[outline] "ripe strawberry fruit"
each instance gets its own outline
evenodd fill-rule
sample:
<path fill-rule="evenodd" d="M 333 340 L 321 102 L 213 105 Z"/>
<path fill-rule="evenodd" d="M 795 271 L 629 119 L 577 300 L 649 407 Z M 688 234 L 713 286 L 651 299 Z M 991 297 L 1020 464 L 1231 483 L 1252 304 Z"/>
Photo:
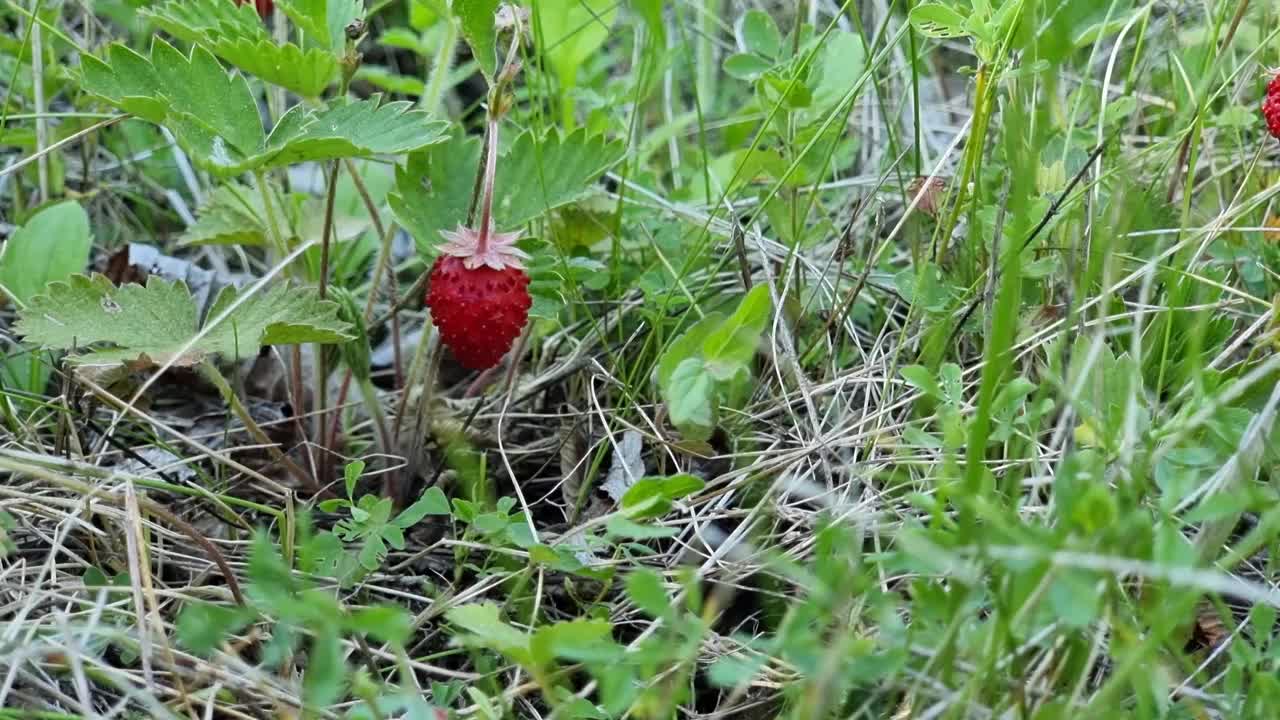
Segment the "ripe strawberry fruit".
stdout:
<path fill-rule="evenodd" d="M 1274 137 L 1280 140 L 1280 73 L 1277 73 L 1269 83 L 1262 105 L 1262 112 L 1270 133 Z"/>
<path fill-rule="evenodd" d="M 443 341 L 462 365 L 472 370 L 483 370 L 495 366 L 509 350 L 525 325 L 532 302 L 528 291 L 529 279 L 520 262 L 527 254 L 513 246 L 520 233 L 494 233 L 459 227 L 457 232 L 443 232 L 447 240 L 431 270 L 426 302 L 430 309 L 433 323 L 439 330 Z"/>

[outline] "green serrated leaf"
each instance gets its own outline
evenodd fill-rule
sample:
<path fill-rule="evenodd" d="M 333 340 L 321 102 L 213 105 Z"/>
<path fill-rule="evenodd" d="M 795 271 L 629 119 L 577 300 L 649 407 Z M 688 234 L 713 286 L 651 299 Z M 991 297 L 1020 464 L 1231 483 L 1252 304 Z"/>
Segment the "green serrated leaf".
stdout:
<path fill-rule="evenodd" d="M 413 151 L 443 141 L 445 123 L 433 120 L 423 111 L 413 109 L 412 103 L 401 101 L 383 103 L 376 97 L 353 102 L 337 102 L 320 111 L 286 123 L 288 112 L 266 142 L 271 151 L 266 157 L 265 164 L 275 166 L 340 157 L 365 157 L 384 154 L 399 154 Z"/>
<path fill-rule="evenodd" d="M 302 30 L 310 41 L 336 54 L 343 52 L 346 45 L 345 27 L 356 19 L 363 17 L 363 0 L 277 0 L 276 5 L 283 12 Z"/>
<path fill-rule="evenodd" d="M 480 139 L 463 135 L 456 128 L 446 141 L 411 156 L 407 164 L 396 169 L 396 189 L 388 196 L 388 203 L 398 223 L 414 237 L 419 252 L 429 258 L 433 258 L 443 230 L 452 230 L 460 223 L 465 221 L 469 206 L 473 183 L 459 182 L 459 178 L 474 178 L 480 155 Z"/>
<path fill-rule="evenodd" d="M 107 342 L 116 348 L 77 355 L 74 360 L 80 363 L 120 363 L 144 359 L 157 363 L 169 362 L 191 366 L 210 354 L 247 356 L 263 345 L 340 341 L 348 338 L 347 327 L 336 319 L 336 305 L 318 299 L 313 290 L 276 285 L 247 298 L 181 356 L 177 356 L 199 330 L 196 306 L 185 284 L 150 276 L 146 287 L 131 283 L 117 288 L 104 276 L 73 275 L 68 282 L 51 283 L 44 294 L 36 296 L 21 315 L 16 330 L 31 342 L 50 348 L 71 349 Z M 207 323 L 214 323 L 239 298 L 239 290 L 224 287 L 210 309 Z"/>
<path fill-rule="evenodd" d="M 472 49 L 472 53 L 486 79 L 492 86 L 497 70 L 495 15 L 499 5 L 499 0 L 453 0 L 450 5 L 453 14 L 457 19 L 462 34 Z"/>
<path fill-rule="evenodd" d="M 168 0 L 145 8 L 139 13 L 173 36 L 188 43 L 197 44 L 209 41 L 211 35 L 248 40 L 269 39 L 270 35 L 252 3 L 236 3 L 223 0 Z"/>
<path fill-rule="evenodd" d="M 307 97 L 318 97 L 334 78 L 338 67 L 336 54 L 320 47 L 307 50 L 291 43 L 276 45 L 253 8 L 217 0 L 169 0 L 142 10 L 142 14 L 171 34 L 187 42 L 205 47 L 223 59 L 262 79 Z"/>
<path fill-rule="evenodd" d="M 296 45 L 290 44 L 278 45 L 269 40 L 252 41 L 243 38 L 233 40 L 221 39 L 209 45 L 216 55 L 263 80 L 309 98 L 319 97 L 335 78 L 339 67 L 337 59 L 329 52 L 319 49 L 304 50 Z"/>
<path fill-rule="evenodd" d="M 515 229 L 551 210 L 578 200 L 590 192 L 592 183 L 624 157 L 626 147 L 620 142 L 612 142 L 599 135 L 589 135 L 585 129 L 580 129 L 565 136 L 555 131 L 540 138 L 531 131 L 521 133 L 501 160 L 495 181 L 497 196 L 494 209 L 495 221 L 500 229 Z"/>
<path fill-rule="evenodd" d="M 518 229 L 547 211 L 575 202 L 590 192 L 591 184 L 622 158 L 625 150 L 621 143 L 608 141 L 580 130 L 565 136 L 552 132 L 540 138 L 530 130 L 519 135 L 499 161 L 495 184 L 494 224 L 501 230 Z M 464 136 L 456 130 L 448 141 L 412 158 L 407 166 L 397 170 L 396 190 L 388 200 L 398 221 L 414 236 L 420 252 L 432 258 L 442 230 L 451 230 L 465 221 L 472 193 L 472 182 L 459 182 L 459 178 L 474 178 L 480 154 L 480 139 Z"/>
<path fill-rule="evenodd" d="M 144 58 L 118 43 L 107 50 L 108 63 L 84 57 L 84 90 L 122 109 L 171 128 L 180 143 L 200 166 L 225 177 L 259 168 L 285 165 L 302 161 L 405 153 L 442 141 L 444 125 L 405 102 L 382 103 L 380 96 L 358 101 L 338 100 L 315 110 L 296 105 L 283 115 L 268 137 L 264 132 L 254 99 L 242 75 L 226 72 L 209 50 L 197 46 L 187 57 L 159 38 L 153 42 L 151 58 Z"/>
<path fill-rule="evenodd" d="M 232 182 L 220 186 L 207 197 L 198 214 L 196 223 L 187 228 L 179 240 L 180 245 L 235 244 L 250 246 L 264 245 L 268 242 L 269 231 L 264 222 L 265 212 L 260 193 L 243 185 Z M 273 201 L 277 209 L 284 206 L 283 200 L 273 187 Z"/>

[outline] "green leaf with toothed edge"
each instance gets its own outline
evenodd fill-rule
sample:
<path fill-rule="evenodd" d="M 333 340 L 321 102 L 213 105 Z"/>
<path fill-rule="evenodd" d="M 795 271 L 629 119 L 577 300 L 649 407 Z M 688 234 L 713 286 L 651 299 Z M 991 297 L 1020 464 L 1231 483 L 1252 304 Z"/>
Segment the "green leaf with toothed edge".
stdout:
<path fill-rule="evenodd" d="M 32 343 L 51 348 L 66 349 L 106 344 L 114 347 L 77 354 L 71 359 L 78 364 L 111 364 L 144 361 L 192 366 L 208 355 L 246 356 L 262 345 L 339 342 L 349 338 L 347 326 L 336 318 L 336 305 L 318 299 L 314 290 L 277 284 L 238 303 L 241 292 L 232 287 L 223 288 L 210 308 L 204 325 L 209 330 L 188 349 L 187 345 L 200 329 L 195 303 L 185 283 L 152 276 L 145 287 L 131 283 L 117 288 L 104 276 L 73 275 L 68 282 L 52 283 L 21 312 L 15 331 Z M 217 321 L 229 309 L 228 317 Z"/>
<path fill-rule="evenodd" d="M 519 228 L 547 212 L 580 200 L 592 191 L 592 184 L 605 172 L 623 158 L 624 144 L 578 130 L 565 136 L 555 131 L 541 137 L 528 130 L 516 137 L 497 163 L 493 215 L 496 228 L 505 231 Z M 435 248 L 441 242 L 440 231 L 453 229 L 466 220 L 481 151 L 479 138 L 465 136 L 455 129 L 448 141 L 413 156 L 405 166 L 397 170 L 396 190 L 388 199 L 396 218 L 413 236 L 420 252 L 434 258 Z"/>
<path fill-rule="evenodd" d="M 218 175 L 231 176 L 251 170 L 313 160 L 409 153 L 444 140 L 444 124 L 404 102 L 382 102 L 379 96 L 357 101 L 336 100 L 314 110 L 297 105 L 284 114 L 269 135 L 264 132 L 254 99 L 243 76 L 225 71 L 207 48 L 196 47 L 186 56 L 162 40 L 156 39 L 148 59 L 117 43 L 107 50 L 107 62 L 85 56 L 83 89 L 122 109 L 169 128 L 198 165 Z"/>
<path fill-rule="evenodd" d="M 277 44 L 272 38 L 250 3 L 238 6 L 224 0 L 169 0 L 142 10 L 142 14 L 172 35 L 191 44 L 205 47 L 224 60 L 261 79 L 307 97 L 318 97 L 335 78 L 338 67 L 338 55 L 326 49 L 314 48 L 306 50 L 292 43 Z"/>
<path fill-rule="evenodd" d="M 329 50 L 336 55 L 342 53 L 345 49 L 347 41 L 345 30 L 350 23 L 364 16 L 363 8 L 364 4 L 361 0 L 276 0 L 276 6 L 294 23 L 301 29 L 309 42 Z"/>

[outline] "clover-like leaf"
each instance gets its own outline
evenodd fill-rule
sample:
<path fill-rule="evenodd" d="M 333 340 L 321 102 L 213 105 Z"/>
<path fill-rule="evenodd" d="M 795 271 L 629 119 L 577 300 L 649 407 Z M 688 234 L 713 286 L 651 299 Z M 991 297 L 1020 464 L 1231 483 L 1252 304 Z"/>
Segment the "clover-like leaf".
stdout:
<path fill-rule="evenodd" d="M 116 43 L 107 51 L 107 61 L 85 56 L 83 89 L 126 111 L 171 129 L 180 143 L 199 165 L 219 175 L 230 176 L 254 169 L 304 161 L 408 152 L 442 141 L 444 125 L 405 102 L 382 103 L 380 96 L 357 101 L 338 100 L 314 111 L 297 105 L 284 114 L 268 137 L 264 131 L 253 96 L 243 76 L 225 71 L 209 49 L 198 46 L 186 56 L 161 39 L 154 40 L 150 58 L 142 56 Z"/>
<path fill-rule="evenodd" d="M 116 288 L 106 276 L 73 275 L 68 282 L 50 283 L 45 294 L 35 296 L 21 314 L 15 330 L 28 341 L 45 347 L 64 349 L 108 346 L 72 357 L 79 364 L 164 363 L 192 366 L 211 355 L 243 356 L 255 352 L 260 345 L 339 342 L 350 337 L 348 327 L 337 319 L 335 304 L 319 300 L 314 291 L 277 284 L 240 302 L 240 291 L 230 286 L 223 289 L 208 311 L 202 337 L 192 343 L 201 326 L 196 305 L 185 283 L 152 276 L 145 287 L 132 283 Z"/>

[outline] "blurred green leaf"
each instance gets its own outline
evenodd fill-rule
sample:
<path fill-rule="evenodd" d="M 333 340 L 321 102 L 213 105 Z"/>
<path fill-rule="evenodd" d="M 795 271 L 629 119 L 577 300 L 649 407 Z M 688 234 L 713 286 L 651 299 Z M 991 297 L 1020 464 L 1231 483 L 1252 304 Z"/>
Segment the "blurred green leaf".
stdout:
<path fill-rule="evenodd" d="M 349 630 L 367 634 L 382 642 L 402 644 L 411 636 L 413 629 L 412 618 L 406 610 L 397 606 L 384 605 L 359 609 L 351 614 L 348 623 Z"/>
<path fill-rule="evenodd" d="M 782 44 L 782 37 L 773 19 L 768 13 L 754 9 L 748 11 L 744 16 L 741 28 L 741 38 L 748 51 L 767 58 L 777 58 L 781 50 Z"/>
<path fill-rule="evenodd" d="M 690 439 L 707 439 L 714 427 L 716 409 L 713 405 L 715 382 L 702 359 L 694 357 L 683 360 L 676 368 L 671 377 L 668 395 L 664 396 L 671 421 Z"/>
<path fill-rule="evenodd" d="M 451 9 L 457 20 L 463 36 L 471 47 L 473 55 L 490 85 L 494 84 L 497 66 L 495 17 L 500 0 L 451 0 Z"/>
<path fill-rule="evenodd" d="M 576 86 L 577 72 L 604 43 L 616 18 L 619 3 L 609 0 L 540 0 L 532 5 L 537 17 L 534 25 L 541 28 L 540 45 L 560 82 L 562 94 Z"/>
<path fill-rule="evenodd" d="M 76 201 L 66 201 L 44 207 L 13 233 L 0 249 L 0 283 L 8 296 L 21 304 L 26 304 L 51 282 L 65 280 L 73 274 L 83 271 L 88 262 L 92 244 L 87 214 Z"/>
<path fill-rule="evenodd" d="M 177 620 L 176 630 L 179 641 L 190 651 L 198 655 L 206 655 L 215 649 L 232 635 L 245 627 L 255 618 L 256 614 L 251 608 L 239 606 L 224 606 L 199 601 L 187 603 L 183 608 Z"/>
<path fill-rule="evenodd" d="M 343 655 L 343 646 L 336 631 L 322 632 L 315 636 L 308 650 L 307 661 L 303 673 L 303 699 L 309 707 L 322 708 L 340 700 L 345 694 L 347 670 Z"/>
<path fill-rule="evenodd" d="M 941 3 L 931 2 L 915 6 L 909 13 L 909 21 L 916 30 L 928 36 L 938 38 L 951 38 L 964 36 L 968 34 L 965 29 L 965 17 L 947 5 Z"/>
<path fill-rule="evenodd" d="M 434 486 L 427 489 L 419 499 L 399 514 L 393 523 L 401 528 L 408 528 L 414 525 L 427 515 L 440 516 L 446 516 L 450 514 L 450 509 L 448 499 L 440 488 Z"/>

